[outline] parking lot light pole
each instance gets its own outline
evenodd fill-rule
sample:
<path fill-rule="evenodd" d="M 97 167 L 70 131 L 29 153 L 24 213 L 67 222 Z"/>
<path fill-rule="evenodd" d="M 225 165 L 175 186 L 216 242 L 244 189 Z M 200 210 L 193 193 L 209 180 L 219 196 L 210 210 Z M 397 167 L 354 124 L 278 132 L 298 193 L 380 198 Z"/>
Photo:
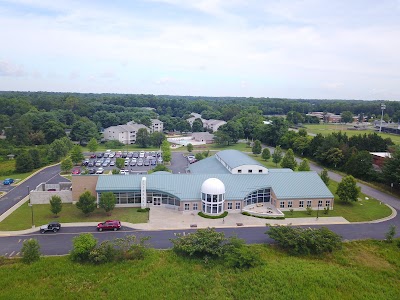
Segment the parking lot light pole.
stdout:
<path fill-rule="evenodd" d="M 27 186 L 28 192 L 29 201 L 29 205 L 31 208 L 31 218 L 32 228 L 34 228 L 35 227 L 34 222 L 33 207 L 32 202 L 31 204 L 30 193 L 30 188 L 31 187 Z"/>

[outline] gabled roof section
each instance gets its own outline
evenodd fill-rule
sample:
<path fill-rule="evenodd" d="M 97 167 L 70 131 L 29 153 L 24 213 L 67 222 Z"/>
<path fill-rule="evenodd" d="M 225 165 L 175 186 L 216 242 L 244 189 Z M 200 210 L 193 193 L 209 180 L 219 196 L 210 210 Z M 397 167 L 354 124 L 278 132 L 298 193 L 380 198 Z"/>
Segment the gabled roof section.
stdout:
<path fill-rule="evenodd" d="M 190 164 L 188 168 L 191 174 L 230 174 L 230 172 L 217 160 L 215 156 L 211 156 L 196 162 L 192 164 Z"/>
<path fill-rule="evenodd" d="M 262 164 L 253 159 L 244 153 L 237 150 L 223 150 L 215 154 L 220 161 L 225 162 L 227 166 L 228 166 L 232 169 L 240 166 L 247 165 L 256 165 L 261 166 L 265 168 L 266 167 Z"/>

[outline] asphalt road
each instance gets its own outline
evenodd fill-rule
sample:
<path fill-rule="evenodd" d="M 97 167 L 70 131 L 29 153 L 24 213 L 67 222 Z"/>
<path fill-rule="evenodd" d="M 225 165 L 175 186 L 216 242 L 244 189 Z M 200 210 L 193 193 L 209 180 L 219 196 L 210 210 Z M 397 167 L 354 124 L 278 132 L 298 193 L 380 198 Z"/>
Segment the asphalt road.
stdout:
<path fill-rule="evenodd" d="M 57 183 L 60 181 L 66 181 L 68 180 L 59 176 L 60 170 L 60 165 L 55 165 L 42 170 L 38 173 L 27 180 L 19 186 L 13 186 L 6 195 L 0 198 L 0 215 L 2 214 L 17 203 L 22 199 L 28 195 L 28 189 L 31 190 L 35 189 L 38 185 L 44 182 L 53 183 Z"/>

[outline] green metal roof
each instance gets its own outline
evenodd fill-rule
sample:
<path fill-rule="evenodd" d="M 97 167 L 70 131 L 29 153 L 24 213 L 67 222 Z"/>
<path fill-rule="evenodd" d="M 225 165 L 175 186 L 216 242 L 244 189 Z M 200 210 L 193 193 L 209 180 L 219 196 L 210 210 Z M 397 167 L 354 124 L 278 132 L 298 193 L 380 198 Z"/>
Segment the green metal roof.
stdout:
<path fill-rule="evenodd" d="M 240 166 L 247 165 L 257 165 L 261 166 L 265 168 L 265 166 L 257 161 L 253 159 L 244 153 L 240 151 L 236 150 L 224 150 L 214 154 L 217 156 L 228 165 L 232 169 Z"/>
<path fill-rule="evenodd" d="M 189 165 L 189 167 L 190 173 L 195 174 L 230 174 L 230 172 L 219 162 L 215 156 L 211 156 L 199 161 Z"/>
<path fill-rule="evenodd" d="M 139 191 L 142 177 L 146 177 L 147 187 L 147 191 L 156 191 L 165 192 L 175 196 L 182 200 L 201 200 L 201 187 L 204 181 L 209 178 L 218 178 L 225 184 L 226 192 L 225 196 L 227 200 L 234 200 L 243 199 L 250 193 L 258 189 L 265 188 L 271 188 L 278 199 L 302 199 L 333 198 L 333 195 L 325 185 L 316 172 L 274 172 L 270 174 L 191 174 L 172 174 L 169 176 L 155 173 L 147 175 L 105 175 L 99 176 L 96 188 L 96 192 L 111 191 Z"/>

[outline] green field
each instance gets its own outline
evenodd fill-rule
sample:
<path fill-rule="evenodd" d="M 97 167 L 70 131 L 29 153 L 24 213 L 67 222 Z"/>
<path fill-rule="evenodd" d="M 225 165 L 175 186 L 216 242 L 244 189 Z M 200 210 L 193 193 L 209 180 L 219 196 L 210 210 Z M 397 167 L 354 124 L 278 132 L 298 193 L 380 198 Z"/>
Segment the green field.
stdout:
<path fill-rule="evenodd" d="M 31 265 L 27 265 L 15 260 L 7 261 L 0 264 L 1 288 L 1 299 L 138 299 L 142 300 L 153 299 L 266 299 L 282 300 L 325 299 L 333 300 L 352 299 L 399 299 L 400 291 L 400 250 L 394 243 L 390 244 L 378 241 L 357 241 L 343 244 L 343 249 L 332 254 L 316 257 L 300 257 L 290 256 L 269 245 L 250 245 L 251 249 L 261 257 L 262 263 L 257 267 L 247 270 L 238 270 L 225 267 L 222 262 L 209 261 L 206 265 L 203 260 L 179 257 L 170 250 L 164 251 L 150 250 L 144 260 L 96 265 L 73 263 L 66 257 L 46 257 Z"/>
<path fill-rule="evenodd" d="M 112 216 L 107 216 L 103 209 L 97 209 L 87 217 L 73 204 L 64 204 L 61 212 L 58 218 L 54 218 L 54 216 L 50 211 L 50 205 L 48 204 L 33 205 L 34 221 L 34 225 L 39 226 L 45 224 L 51 221 L 57 221 L 62 223 L 81 222 L 100 222 L 110 218 L 132 223 L 146 223 L 148 219 L 148 213 L 141 213 L 137 212 L 137 208 L 115 208 L 112 212 Z M 28 203 L 25 203 L 8 217 L 0 223 L 0 231 L 18 230 L 22 230 L 31 228 L 31 209 L 28 205 Z"/>
<path fill-rule="evenodd" d="M 340 201 L 335 193 L 337 189 L 338 183 L 334 181 L 330 180 L 329 189 L 335 195 L 334 210 L 329 211 L 328 215 L 325 215 L 323 209 L 318 212 L 314 210 L 311 215 L 308 215 L 306 211 L 295 211 L 292 213 L 288 212 L 284 212 L 286 218 L 297 218 L 316 217 L 318 213 L 319 217 L 338 216 L 343 217 L 350 222 L 362 222 L 375 220 L 390 216 L 392 212 L 390 208 L 379 201 L 371 197 L 367 197 L 364 193 L 360 193 L 359 197 L 360 201 L 355 202 L 351 203 L 344 203 Z M 367 201 L 366 196 L 368 199 Z"/>
<path fill-rule="evenodd" d="M 7 178 L 12 178 L 17 181 L 13 184 L 19 184 L 17 183 L 26 178 L 35 172 L 40 169 L 36 169 L 30 172 L 24 173 L 14 173 L 15 171 L 15 160 L 8 160 L 4 161 L 0 161 L 0 181 L 2 181 Z M 1 175 L 3 174 L 9 174 L 7 175 Z"/>
<path fill-rule="evenodd" d="M 341 131 L 347 134 L 348 137 L 352 136 L 366 133 L 367 134 L 376 132 L 372 129 L 368 130 L 347 130 L 347 128 L 353 126 L 350 124 L 345 125 L 343 124 L 308 124 L 304 126 L 306 128 L 308 133 L 318 134 L 319 133 L 325 136 L 331 133 Z M 392 134 L 382 133 L 377 132 L 377 134 L 381 136 L 383 138 L 391 138 L 394 143 L 396 144 L 400 144 L 400 136 Z"/>

